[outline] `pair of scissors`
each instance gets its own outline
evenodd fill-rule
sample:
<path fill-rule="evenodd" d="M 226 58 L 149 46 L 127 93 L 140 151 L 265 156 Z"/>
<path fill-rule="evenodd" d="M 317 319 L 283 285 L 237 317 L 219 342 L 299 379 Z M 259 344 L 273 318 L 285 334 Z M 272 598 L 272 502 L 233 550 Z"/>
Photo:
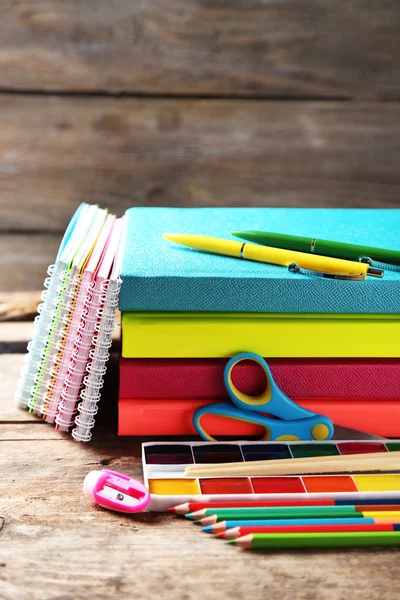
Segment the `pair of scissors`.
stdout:
<path fill-rule="evenodd" d="M 234 405 L 223 403 L 219 403 L 202 407 L 193 414 L 193 423 L 199 435 L 204 439 L 210 441 L 217 441 L 201 426 L 201 418 L 206 415 L 214 415 L 261 425 L 265 430 L 262 440 L 290 441 L 295 440 L 326 440 L 331 438 L 334 432 L 334 427 L 332 422 L 328 417 L 311 412 L 299 406 L 280 389 L 274 380 L 267 362 L 259 354 L 244 352 L 236 355 L 229 360 L 224 369 L 224 383 L 230 398 Z M 267 383 L 265 390 L 258 396 L 252 396 L 245 394 L 235 387 L 232 381 L 232 370 L 240 361 L 250 360 L 259 364 L 264 371 Z M 263 413 L 267 413 L 279 418 L 272 418 Z"/>

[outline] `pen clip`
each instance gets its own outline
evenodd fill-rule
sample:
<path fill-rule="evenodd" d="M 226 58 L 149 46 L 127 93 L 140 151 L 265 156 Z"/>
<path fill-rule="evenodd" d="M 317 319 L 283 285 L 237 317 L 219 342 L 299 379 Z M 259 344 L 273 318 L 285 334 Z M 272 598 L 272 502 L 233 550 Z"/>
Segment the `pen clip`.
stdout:
<path fill-rule="evenodd" d="M 377 261 L 372 260 L 370 257 L 365 256 L 360 259 L 360 262 L 369 264 L 372 267 L 381 269 L 385 270 L 389 270 L 397 272 L 400 272 L 400 265 L 395 265 Z"/>
<path fill-rule="evenodd" d="M 301 267 L 295 263 L 288 264 L 288 270 L 293 273 L 299 273 L 305 275 L 309 275 L 321 277 L 330 279 L 349 280 L 359 281 L 366 279 L 362 273 L 353 275 L 347 274 L 341 274 L 325 272 L 320 272 L 308 269 Z"/>

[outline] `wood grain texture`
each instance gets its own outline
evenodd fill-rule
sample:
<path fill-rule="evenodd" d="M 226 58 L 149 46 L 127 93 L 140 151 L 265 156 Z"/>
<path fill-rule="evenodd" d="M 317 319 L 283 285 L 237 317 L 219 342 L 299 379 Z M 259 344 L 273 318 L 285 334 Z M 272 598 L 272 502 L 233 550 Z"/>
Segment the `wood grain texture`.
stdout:
<path fill-rule="evenodd" d="M 0 354 L 0 373 L 3 392 L 0 396 L 0 574 L 0 597 L 4 600 L 105 600 L 109 598 L 136 598 L 140 600 L 156 597 L 165 600 L 221 600 L 228 597 L 237 600 L 270 597 L 278 597 L 283 600 L 341 600 L 350 597 L 355 600 L 392 600 L 400 594 L 398 571 L 398 550 L 300 551 L 257 554 L 241 551 L 202 533 L 188 521 L 168 515 L 144 512 L 135 516 L 116 514 L 93 505 L 83 494 L 82 483 L 88 471 L 108 466 L 142 480 L 139 439 L 116 437 L 114 426 L 104 425 L 90 444 L 80 444 L 54 431 L 52 427 L 39 421 L 19 422 L 9 408 L 16 383 L 13 373 L 5 380 L 2 375 L 10 370 L 8 359 Z"/>
<path fill-rule="evenodd" d="M 47 267 L 53 263 L 56 257 L 60 241 L 60 236 L 47 234 L 34 235 L 8 234 L 0 235 L 0 293 L 17 290 L 36 291 L 43 288 L 44 281 L 47 276 Z M 25 214 L 14 206 L 14 219 L 27 224 L 31 221 L 29 208 Z"/>
<path fill-rule="evenodd" d="M 162 0 L 86 0 L 18 2 L 6 0 L 0 6 L 0 61 L 3 89 L 129 92 L 142 94 L 243 95 L 250 96 L 399 98 L 400 73 L 398 68 L 400 13 L 396 0 L 350 0 L 333 4 L 311 0 Z"/>
<path fill-rule="evenodd" d="M 400 207 L 400 105 L 365 103 L 160 100 L 143 100 L 99 98 L 66 98 L 26 96 L 0 96 L 0 159 L 1 231 L 28 231 L 55 232 L 54 237 L 0 238 L 1 255 L 9 249 L 15 262 L 19 256 L 30 258 L 30 278 L 36 270 L 53 261 L 59 238 L 77 205 L 82 201 L 107 206 L 119 214 L 132 205 L 193 206 L 354 206 Z M 10 271 L 10 284 L 19 285 L 23 276 L 16 268 L 14 273 Z M 1 267 L 6 268 L 7 262 L 3 257 Z"/>
<path fill-rule="evenodd" d="M 38 285 L 36 290 L 29 292 L 16 292 L 4 291 L 0 293 L 0 322 L 9 321 L 33 321 L 36 314 L 37 305 L 41 302 L 40 297 L 41 291 L 37 291 L 43 286 L 43 277 L 42 280 Z M 2 273 L 7 273 L 5 265 L 2 270 Z M 45 272 L 43 270 L 42 276 Z"/>

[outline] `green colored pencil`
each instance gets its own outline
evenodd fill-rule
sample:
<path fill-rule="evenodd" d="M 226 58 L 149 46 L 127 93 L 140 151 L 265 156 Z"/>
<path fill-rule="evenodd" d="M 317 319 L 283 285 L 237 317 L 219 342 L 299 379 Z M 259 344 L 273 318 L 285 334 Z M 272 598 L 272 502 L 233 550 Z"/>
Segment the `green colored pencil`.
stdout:
<path fill-rule="evenodd" d="M 273 534 L 251 534 L 230 540 L 228 543 L 252 550 L 306 548 L 329 548 L 362 547 L 400 546 L 400 532 L 352 532 L 338 533 L 334 532 L 314 533 L 295 533 Z"/>
<path fill-rule="evenodd" d="M 223 508 L 215 508 L 203 509 L 186 515 L 186 518 L 193 520 L 202 520 L 202 523 L 206 517 L 216 517 L 216 520 L 212 520 L 209 524 L 222 520 L 231 520 L 238 519 L 242 520 L 255 519 L 269 519 L 303 518 L 319 517 L 323 518 L 336 517 L 352 517 L 363 516 L 363 512 L 358 510 L 355 506 L 343 505 L 335 505 L 333 506 L 309 506 L 277 507 L 267 507 Z M 380 510 L 375 508 L 373 512 L 377 512 Z"/>

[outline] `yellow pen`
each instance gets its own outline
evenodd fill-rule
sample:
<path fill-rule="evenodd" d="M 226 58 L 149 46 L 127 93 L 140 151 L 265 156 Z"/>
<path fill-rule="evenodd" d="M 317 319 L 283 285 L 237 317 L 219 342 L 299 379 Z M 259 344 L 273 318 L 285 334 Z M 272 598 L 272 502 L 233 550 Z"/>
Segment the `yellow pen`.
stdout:
<path fill-rule="evenodd" d="M 297 271 L 302 268 L 320 273 L 326 277 L 362 280 L 368 276 L 383 277 L 383 271 L 379 269 L 370 267 L 369 263 L 364 263 L 288 250 L 250 243 L 230 240 L 194 234 L 173 233 L 165 233 L 163 238 L 176 243 L 202 251 L 271 264 L 286 266 L 292 271 Z"/>

